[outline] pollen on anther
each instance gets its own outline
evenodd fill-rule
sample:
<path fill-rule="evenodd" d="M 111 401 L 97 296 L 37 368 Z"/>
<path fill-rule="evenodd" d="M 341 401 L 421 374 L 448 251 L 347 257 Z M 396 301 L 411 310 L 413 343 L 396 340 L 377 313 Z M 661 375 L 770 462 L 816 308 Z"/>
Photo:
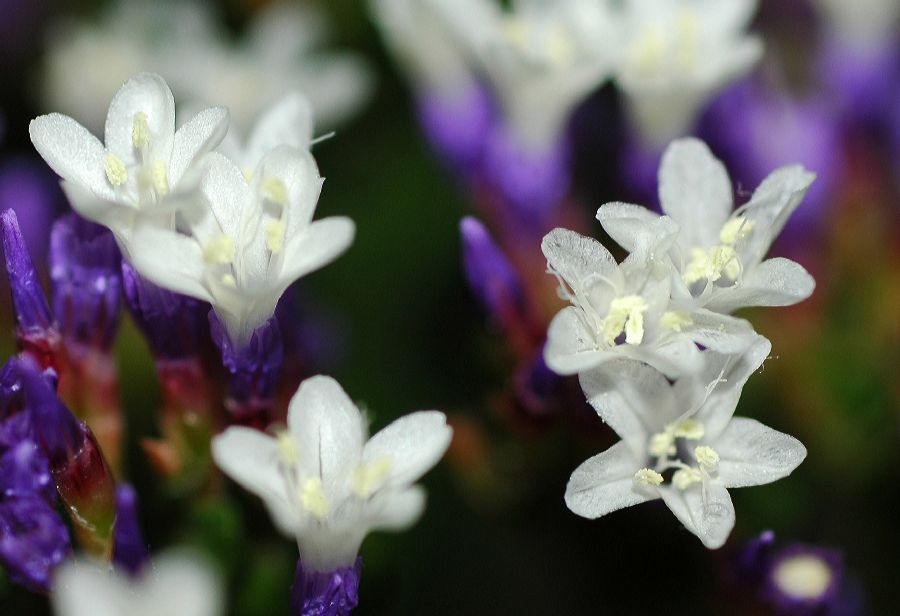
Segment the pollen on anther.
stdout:
<path fill-rule="evenodd" d="M 111 185 L 116 186 L 120 186 L 126 183 L 128 178 L 127 170 L 123 161 L 114 154 L 111 153 L 106 156 L 105 163 L 105 171 L 107 178 Z"/>
<path fill-rule="evenodd" d="M 662 484 L 664 480 L 663 476 L 657 471 L 648 468 L 644 468 L 637 471 L 634 476 L 634 482 L 639 485 L 646 486 L 658 486 Z"/>
<path fill-rule="evenodd" d="M 147 114 L 141 111 L 134 113 L 132 131 L 132 142 L 135 148 L 141 149 L 149 145 L 151 137 Z"/>

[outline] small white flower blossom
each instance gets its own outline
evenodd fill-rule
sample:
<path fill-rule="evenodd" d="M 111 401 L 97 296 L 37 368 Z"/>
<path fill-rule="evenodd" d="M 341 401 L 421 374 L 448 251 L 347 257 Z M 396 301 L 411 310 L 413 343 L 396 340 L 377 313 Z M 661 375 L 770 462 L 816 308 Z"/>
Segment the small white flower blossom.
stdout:
<path fill-rule="evenodd" d="M 170 226 L 174 226 L 174 212 L 198 204 L 195 178 L 189 172 L 196 161 L 219 144 L 227 129 L 228 113 L 224 108 L 214 107 L 202 111 L 176 131 L 174 98 L 166 82 L 157 74 L 141 73 L 128 80 L 120 89 L 109 106 L 105 129 L 105 145 L 74 119 L 57 113 L 41 116 L 31 122 L 29 130 L 34 146 L 51 168 L 63 178 L 63 187 L 74 209 L 83 216 L 108 227 L 113 231 L 127 253 L 133 227 L 141 217 L 151 217 L 158 221 L 168 217 Z"/>
<path fill-rule="evenodd" d="M 675 303 L 689 309 L 701 306 L 716 312 L 728 313 L 746 306 L 782 306 L 795 304 L 811 295 L 816 283 L 801 265 L 784 258 L 763 259 L 771 244 L 805 195 L 815 176 L 798 165 L 783 167 L 770 174 L 757 189 L 748 203 L 733 211 L 732 187 L 725 168 L 700 140 L 690 138 L 674 141 L 664 153 L 659 173 L 659 193 L 664 217 L 635 204 L 609 203 L 599 209 L 597 217 L 606 232 L 628 252 L 673 268 L 672 296 Z"/>
<path fill-rule="evenodd" d="M 814 0 L 813 4 L 821 11 L 831 32 L 843 42 L 862 50 L 877 48 L 890 42 L 896 35 L 896 30 L 900 21 L 900 4 L 894 0 L 856 0 L 852 2 L 845 0 Z"/>
<path fill-rule="evenodd" d="M 224 325 L 232 341 L 240 347 L 249 340 L 255 329 L 271 317 L 282 294 L 297 279 L 331 262 L 347 249 L 354 239 L 354 223 L 346 217 L 331 217 L 316 221 L 312 220 L 323 182 L 312 155 L 308 151 L 281 145 L 267 154 L 248 179 L 240 168 L 220 153 L 209 153 L 200 188 L 210 207 L 199 219 L 189 220 L 190 235 L 152 225 L 139 225 L 134 234 L 133 264 L 141 274 L 162 287 L 209 302 Z"/>
<path fill-rule="evenodd" d="M 741 355 L 729 356 L 707 351 L 702 372 L 671 384 L 658 372 L 640 363 L 617 362 L 580 376 L 588 401 L 623 440 L 582 464 L 571 476 L 565 495 L 567 506 L 578 515 L 593 519 L 622 508 L 661 498 L 680 521 L 711 550 L 723 546 L 735 522 L 735 512 L 727 489 L 765 484 L 788 476 L 807 456 L 804 446 L 792 437 L 769 428 L 750 418 L 732 417 L 744 384 L 768 356 L 772 345 L 761 336 Z"/>
<path fill-rule="evenodd" d="M 141 577 L 134 579 L 119 571 L 112 571 L 98 563 L 84 560 L 72 560 L 62 565 L 55 573 L 51 602 L 56 616 L 158 616 L 162 614 L 177 614 L 181 616 L 217 616 L 223 613 L 222 590 L 218 579 L 206 562 L 186 553 L 169 553 L 154 558 Z"/>
<path fill-rule="evenodd" d="M 353 564 L 364 536 L 372 530 L 403 530 L 419 518 L 424 508 L 425 498 L 423 488 L 412 484 L 439 461 L 450 443 L 452 433 L 443 414 L 436 411 L 417 412 L 398 419 L 367 440 L 365 418 L 335 380 L 318 375 L 304 381 L 289 404 L 288 429 L 273 437 L 250 428 L 232 427 L 213 439 L 212 452 L 217 465 L 236 482 L 264 499 L 276 525 L 284 534 L 296 538 L 304 565 L 318 571 L 330 571 Z"/>
<path fill-rule="evenodd" d="M 619 264 L 598 241 L 559 227 L 544 237 L 542 248 L 550 270 L 560 281 L 560 296 L 572 303 L 556 315 L 550 325 L 545 348 L 545 360 L 550 368 L 560 374 L 578 374 L 617 358 L 627 358 L 644 362 L 673 378 L 698 370 L 702 365 L 702 354 L 696 344 L 727 353 L 741 352 L 753 339 L 754 334 L 749 322 L 703 310 L 682 311 L 670 306 L 670 276 L 637 255 Z"/>
<path fill-rule="evenodd" d="M 728 83 L 748 72 L 761 57 L 764 47 L 758 38 L 747 35 L 744 30 L 757 9 L 757 0 L 626 0 L 622 6 L 620 39 L 623 46 L 615 78 L 626 99 L 626 108 L 644 141 L 652 145 L 660 145 L 688 131 L 697 113 L 711 95 Z"/>

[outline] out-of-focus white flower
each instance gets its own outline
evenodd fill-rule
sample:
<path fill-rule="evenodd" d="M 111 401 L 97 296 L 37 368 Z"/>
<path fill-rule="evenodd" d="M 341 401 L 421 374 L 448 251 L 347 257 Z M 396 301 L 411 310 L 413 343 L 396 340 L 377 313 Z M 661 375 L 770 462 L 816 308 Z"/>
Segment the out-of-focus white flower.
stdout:
<path fill-rule="evenodd" d="M 216 463 L 235 481 L 264 499 L 277 526 L 285 534 L 297 539 L 303 564 L 317 571 L 330 571 L 353 564 L 361 542 L 370 530 L 401 530 L 412 524 L 423 512 L 425 501 L 423 489 L 412 484 L 440 460 L 450 442 L 452 433 L 442 413 L 435 411 L 416 412 L 399 419 L 368 439 L 364 417 L 335 380 L 318 375 L 303 382 L 290 403 L 287 430 L 274 437 L 249 428 L 232 427 L 213 439 L 212 452 Z"/>
<path fill-rule="evenodd" d="M 662 498 L 677 518 L 709 548 L 715 549 L 724 544 L 735 522 L 735 512 L 727 489 L 765 484 L 788 476 L 804 459 L 807 451 L 799 441 L 748 418 L 732 417 L 744 383 L 769 355 L 771 344 L 759 336 L 745 353 L 733 357 L 706 351 L 704 370 L 671 385 L 658 371 L 637 362 L 616 362 L 581 376 L 581 384 L 597 413 L 622 437 L 622 441 L 582 464 L 572 475 L 566 490 L 566 503 L 574 513 L 589 518 L 597 518 L 624 507 Z"/>
<path fill-rule="evenodd" d="M 112 571 L 94 562 L 79 560 L 71 560 L 56 571 L 51 600 L 56 616 L 158 616 L 164 614 L 177 614 L 181 616 L 216 616 L 223 613 L 222 592 L 218 578 L 204 561 L 185 553 L 169 553 L 155 558 L 140 578 L 134 579 L 119 571 Z"/>
<path fill-rule="evenodd" d="M 51 168 L 63 178 L 63 186 L 74 209 L 83 216 L 111 228 L 128 254 L 132 230 L 137 220 L 149 217 L 158 220 L 172 216 L 177 210 L 194 205 L 198 202 L 194 181 L 183 182 L 195 161 L 218 145 L 227 130 L 228 113 L 224 108 L 216 107 L 202 111 L 176 131 L 174 99 L 168 85 L 158 74 L 142 73 L 131 78 L 122 86 L 109 105 L 105 129 L 105 145 L 71 117 L 57 113 L 41 116 L 32 121 L 29 130 L 34 146 Z"/>
<path fill-rule="evenodd" d="M 756 336 L 748 322 L 705 310 L 684 311 L 670 306 L 670 278 L 668 271 L 657 268 L 642 255 L 635 255 L 619 265 L 607 249 L 595 240 L 559 227 L 548 234 L 541 243 L 550 270 L 560 281 L 560 296 L 572 303 L 555 316 L 549 327 L 545 349 L 545 361 L 550 368 L 560 374 L 580 374 L 612 360 L 623 358 L 645 362 L 673 378 L 699 370 L 702 365 L 702 354 L 697 344 L 726 353 L 741 352 Z"/>
<path fill-rule="evenodd" d="M 210 302 L 236 345 L 241 346 L 249 340 L 254 330 L 271 317 L 279 299 L 287 287 L 300 277 L 329 263 L 346 250 L 352 242 L 355 230 L 353 222 L 344 216 L 312 221 L 323 181 L 309 151 L 282 145 L 269 152 L 248 178 L 238 166 L 220 153 L 210 153 L 207 158 L 200 188 L 210 207 L 199 218 L 189 218 L 190 235 L 150 224 L 139 226 L 134 233 L 132 262 L 140 273 L 159 286 Z"/>
<path fill-rule="evenodd" d="M 621 54 L 616 75 L 617 84 L 625 94 L 627 109 L 637 130 L 650 146 L 659 146 L 689 130 L 698 111 L 708 98 L 726 84 L 749 71 L 763 54 L 762 42 L 744 31 L 756 10 L 758 0 L 626 0 L 621 7 Z"/>
<path fill-rule="evenodd" d="M 664 153 L 659 174 L 660 203 L 666 216 L 661 217 L 641 206 L 617 203 L 606 204 L 599 209 L 597 216 L 607 233 L 626 250 L 643 258 L 673 264 L 672 297 L 684 310 L 702 306 L 714 311 L 726 313 L 748 306 L 781 306 L 794 304 L 810 296 L 816 283 L 801 265 L 784 258 L 763 259 L 790 215 L 802 200 L 815 176 L 799 165 L 783 167 L 770 174 L 757 189 L 746 205 L 734 210 L 732 187 L 725 168 L 702 141 L 689 138 L 673 142 Z M 672 234 L 673 221 L 677 230 Z"/>
<path fill-rule="evenodd" d="M 850 2 L 846 0 L 814 0 L 814 4 L 821 10 L 832 33 L 849 45 L 865 49 L 880 46 L 892 38 L 896 39 L 898 23 L 900 19 L 900 3 L 895 0 L 857 0 Z"/>

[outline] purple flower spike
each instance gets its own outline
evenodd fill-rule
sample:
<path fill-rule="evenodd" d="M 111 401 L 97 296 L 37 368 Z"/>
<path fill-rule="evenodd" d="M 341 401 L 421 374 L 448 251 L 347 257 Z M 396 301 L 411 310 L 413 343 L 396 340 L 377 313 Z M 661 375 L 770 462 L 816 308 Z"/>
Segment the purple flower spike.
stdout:
<path fill-rule="evenodd" d="M 149 551 L 144 539 L 138 518 L 137 505 L 137 494 L 131 485 L 121 484 L 116 491 L 116 506 L 117 514 L 113 534 L 113 561 L 117 567 L 124 569 L 131 575 L 136 577 L 141 573 L 149 559 Z"/>
<path fill-rule="evenodd" d="M 471 178 L 477 175 L 482 161 L 485 145 L 485 136 L 489 133 L 493 118 L 493 110 L 489 95 L 481 88 L 475 87 L 465 94 L 452 100 L 438 94 L 431 93 L 420 95 L 417 105 L 419 122 L 428 140 L 433 148 L 444 160 L 452 170 L 466 177 Z"/>
<path fill-rule="evenodd" d="M 141 277 L 127 262 L 122 261 L 121 265 L 123 286 L 128 307 L 136 322 L 145 335 L 157 359 L 171 360 L 198 357 L 203 355 L 209 342 L 208 315 L 210 307 L 207 303 L 163 289 Z"/>
<path fill-rule="evenodd" d="M 6 569 L 12 581 L 33 591 L 42 592 L 48 591 L 53 570 L 67 558 L 72 551 L 67 529 L 53 507 L 36 494 L 0 501 L 0 561 Z"/>
<path fill-rule="evenodd" d="M 17 157 L 5 161 L 0 169 L 0 211 L 12 209 L 16 212 L 20 229 L 39 269 L 44 265 L 45 249 L 48 244 L 50 230 L 58 206 L 64 202 L 57 177 L 42 161 L 27 157 Z M 20 9 L 25 3 L 19 3 Z"/>
<path fill-rule="evenodd" d="M 54 289 L 54 312 L 58 320 L 63 337 L 68 341 L 105 351 L 110 348 L 119 323 L 121 299 L 120 253 L 112 233 L 102 227 L 71 213 L 60 218 L 55 222 L 51 233 L 50 252 L 51 277 Z"/>
<path fill-rule="evenodd" d="M 291 613 L 297 616 L 347 616 L 358 604 L 358 590 L 361 574 L 362 560 L 359 556 L 352 567 L 342 567 L 330 572 L 316 572 L 304 568 L 302 561 L 298 559 L 294 583 L 292 587 Z"/>
<path fill-rule="evenodd" d="M 519 143 L 500 126 L 489 134 L 486 148 L 484 170 L 487 179 L 500 195 L 505 205 L 505 214 L 510 223 L 537 234 L 545 233 L 553 215 L 566 197 L 571 182 L 569 164 L 568 145 L 565 141 L 545 150 L 531 150 Z"/>
<path fill-rule="evenodd" d="M 2 225 L 2 240 L 7 270 L 10 282 L 17 323 L 17 332 L 20 339 L 49 339 L 54 337 L 54 320 L 19 226 L 17 217 L 14 211 L 10 209 L 0 214 L 0 225 Z"/>
<path fill-rule="evenodd" d="M 482 223 L 473 217 L 464 217 L 460 224 L 462 243 L 464 268 L 467 281 L 485 311 L 498 325 L 509 326 L 512 321 L 521 321 L 526 311 L 526 300 L 519 275 Z"/>
<path fill-rule="evenodd" d="M 233 423 L 259 428 L 264 430 L 272 420 L 272 408 L 283 361 L 284 351 L 277 319 L 273 317 L 254 331 L 248 343 L 244 347 L 236 348 L 214 311 L 209 311 L 210 330 L 213 340 L 220 350 L 223 364 L 230 377 L 226 405 L 231 415 Z"/>
<path fill-rule="evenodd" d="M 23 439 L 7 449 L 0 457 L 0 500 L 19 498 L 27 496 L 36 496 L 41 498 L 49 505 L 55 504 L 57 495 L 55 485 L 52 479 L 48 462 L 37 445 L 31 439 Z M 4 424 L 15 421 L 25 414 L 20 414 L 7 420 Z"/>

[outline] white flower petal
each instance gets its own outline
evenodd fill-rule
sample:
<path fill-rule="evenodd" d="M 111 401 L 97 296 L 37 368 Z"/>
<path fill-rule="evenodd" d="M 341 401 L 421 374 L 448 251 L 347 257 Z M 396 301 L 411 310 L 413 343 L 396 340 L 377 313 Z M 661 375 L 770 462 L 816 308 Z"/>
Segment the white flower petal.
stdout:
<path fill-rule="evenodd" d="M 95 193 L 85 188 L 82 184 L 67 180 L 62 180 L 61 186 L 71 206 L 78 214 L 87 219 L 103 225 L 109 228 L 121 238 L 129 235 L 136 216 L 137 211 L 131 207 L 112 201 L 98 197 Z"/>
<path fill-rule="evenodd" d="M 125 579 L 98 566 L 93 562 L 71 559 L 60 566 L 54 573 L 53 591 L 50 596 L 56 616 L 120 616 L 126 594 Z"/>
<path fill-rule="evenodd" d="M 284 262 L 279 277 L 282 290 L 299 278 L 328 264 L 345 252 L 353 242 L 355 235 L 355 225 L 350 218 L 336 216 L 315 221 L 298 236 L 290 239 L 285 246 Z"/>
<path fill-rule="evenodd" d="M 756 339 L 757 335 L 748 321 L 707 310 L 702 309 L 691 312 L 690 317 L 693 323 L 683 328 L 682 333 L 696 343 L 720 353 L 731 354 L 737 354 L 748 348 Z"/>
<path fill-rule="evenodd" d="M 585 461 L 573 472 L 566 488 L 565 501 L 571 511 L 585 518 L 595 519 L 617 510 L 658 498 L 658 492 L 649 488 L 643 491 L 635 488 L 634 475 L 642 466 L 634 458 L 625 441 L 620 441 L 605 451 Z"/>
<path fill-rule="evenodd" d="M 556 228 L 544 237 L 541 246 L 544 254 L 551 268 L 559 274 L 571 285 L 580 286 L 581 282 L 591 277 L 599 276 L 617 278 L 619 277 L 618 267 L 614 258 L 605 247 L 596 240 L 563 228 Z"/>
<path fill-rule="evenodd" d="M 684 491 L 668 488 L 659 491 L 665 503 L 686 528 L 698 536 L 707 548 L 716 549 L 723 546 L 735 524 L 735 512 L 730 496 L 725 488 L 719 481 L 706 481 L 703 487 L 696 485 Z"/>
<path fill-rule="evenodd" d="M 661 216 L 642 206 L 623 203 L 607 203 L 599 208 L 596 217 L 610 237 L 629 253 L 642 253 L 648 256 L 664 255 L 677 238 L 680 228 L 670 217 Z"/>
<path fill-rule="evenodd" d="M 141 112 L 145 114 L 150 134 L 150 149 L 157 158 L 166 161 L 171 158 L 175 131 L 175 112 L 174 99 L 171 91 L 163 78 L 153 73 L 141 73 L 129 79 L 116 94 L 109 107 L 105 127 L 105 140 L 106 148 L 117 156 L 129 167 L 138 160 L 132 137 L 136 113 Z"/>
<path fill-rule="evenodd" d="M 447 425 L 445 415 L 437 411 L 421 411 L 404 416 L 396 420 L 373 436 L 365 445 L 362 457 L 363 462 L 371 462 L 385 456 L 391 460 L 390 474 L 385 487 L 398 488 L 409 485 L 416 481 L 437 463 L 445 453 L 452 438 L 452 429 Z"/>
<path fill-rule="evenodd" d="M 115 199 L 115 194 L 108 182 L 105 170 L 106 151 L 100 141 L 81 125 L 70 117 L 55 113 L 34 118 L 29 125 L 30 137 L 37 151 L 54 171 L 64 179 L 90 191 L 99 198 L 111 201 Z"/>
<path fill-rule="evenodd" d="M 243 487 L 266 500 L 275 496 L 284 497 L 284 481 L 278 469 L 279 458 L 276 439 L 258 430 L 243 427 L 233 426 L 213 438 L 211 442 L 212 457 L 221 470 Z"/>
<path fill-rule="evenodd" d="M 718 243 L 720 230 L 731 214 L 733 206 L 732 186 L 723 164 L 715 158 L 705 143 L 697 139 L 689 138 L 675 141 L 670 144 L 663 155 L 659 172 L 659 195 L 663 211 L 681 227 L 682 245 L 708 247 Z"/>
<path fill-rule="evenodd" d="M 213 215 L 206 220 L 200 219 L 193 230 L 200 241 L 204 242 L 220 234 L 225 234 L 237 242 L 249 234 L 248 228 L 254 211 L 252 193 L 240 169 L 231 161 L 220 153 L 212 152 L 204 160 L 205 172 L 201 181 L 201 190 L 209 203 L 209 212 Z"/>
<path fill-rule="evenodd" d="M 286 145 L 280 145 L 265 155 L 254 174 L 253 183 L 254 191 L 259 193 L 267 180 L 276 179 L 282 183 L 287 193 L 288 209 L 286 236 L 291 237 L 300 232 L 310 224 L 315 210 L 324 180 L 320 177 L 315 160 L 310 152 Z"/>
<path fill-rule="evenodd" d="M 228 129 L 228 114 L 227 109 L 220 107 L 211 107 L 200 112 L 178 129 L 174 136 L 172 154 L 169 166 L 169 182 L 172 187 L 177 186 L 189 167 L 203 155 L 214 150 L 223 139 Z"/>
<path fill-rule="evenodd" d="M 138 599 L 145 607 L 158 614 L 177 614 L 185 616 L 219 616 L 223 610 L 222 590 L 219 579 L 213 572 L 209 563 L 194 554 L 173 552 L 155 557 L 152 561 L 152 571 L 147 573 L 142 585 L 143 594 Z M 139 613 L 145 613 L 142 609 Z"/>
<path fill-rule="evenodd" d="M 175 232 L 142 225 L 137 228 L 131 241 L 132 263 L 139 273 L 154 283 L 164 288 L 209 302 L 215 301 L 203 283 L 205 268 L 201 249 L 195 240 Z"/>
<path fill-rule="evenodd" d="M 313 137 L 313 112 L 309 101 L 301 93 L 291 93 L 281 98 L 263 112 L 248 138 L 244 152 L 245 158 L 244 163 L 255 167 L 266 154 L 280 145 L 287 145 L 304 150 L 308 150 Z"/>
<path fill-rule="evenodd" d="M 734 417 L 715 441 L 715 448 L 720 456 L 718 471 L 719 480 L 727 487 L 731 488 L 752 486 L 770 483 L 790 475 L 806 457 L 806 450 L 802 443 L 793 437 L 770 428 L 753 419 Z"/>
<path fill-rule="evenodd" d="M 393 490 L 376 494 L 367 505 L 367 522 L 370 529 L 375 530 L 400 531 L 407 529 L 419 519 L 424 511 L 426 502 L 425 490 L 419 486 L 413 486 L 400 491 Z"/>
<path fill-rule="evenodd" d="M 690 337 L 685 334 L 668 337 L 660 342 L 649 344 L 634 345 L 624 344 L 616 347 L 621 354 L 638 361 L 645 362 L 669 378 L 676 379 L 695 373 L 703 367 L 703 354 Z"/>
<path fill-rule="evenodd" d="M 586 329 L 578 308 L 570 306 L 563 309 L 554 317 L 548 329 L 547 342 L 544 348 L 544 359 L 550 369 L 561 375 L 573 375 L 598 366 L 604 362 L 614 359 L 616 355 L 611 352 L 596 349 L 593 335 Z"/>
<path fill-rule="evenodd" d="M 365 436 L 364 421 L 358 409 L 335 380 L 326 376 L 313 376 L 302 383 L 290 402 L 288 414 L 288 424 L 296 440 L 300 465 L 306 472 L 320 477 L 327 493 L 335 486 L 339 486 L 350 477 L 360 460 Z"/>
<path fill-rule="evenodd" d="M 719 291 L 713 295 L 707 305 L 709 309 L 719 312 L 729 313 L 744 307 L 767 306 L 789 306 L 800 302 L 809 297 L 815 289 L 815 279 L 798 263 L 782 258 L 773 258 L 764 261 L 746 272 L 739 285 Z"/>

